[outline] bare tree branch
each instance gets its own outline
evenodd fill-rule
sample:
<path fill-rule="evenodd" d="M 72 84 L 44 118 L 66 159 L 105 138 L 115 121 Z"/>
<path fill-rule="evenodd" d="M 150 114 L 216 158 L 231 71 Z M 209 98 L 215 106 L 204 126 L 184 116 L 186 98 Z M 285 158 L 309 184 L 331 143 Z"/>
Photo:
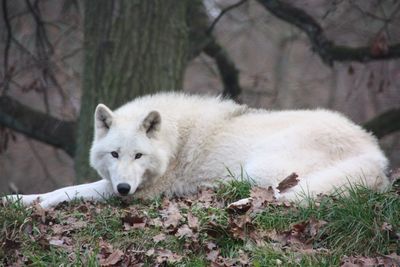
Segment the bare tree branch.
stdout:
<path fill-rule="evenodd" d="M 240 6 L 246 2 L 248 1 L 246 0 L 241 0 L 236 3 L 227 7 L 221 11 L 214 21 L 213 21 L 209 27 L 206 32 L 207 34 L 211 34 L 213 30 L 218 22 L 224 15 L 224 14 L 233 9 Z"/>
<path fill-rule="evenodd" d="M 50 41 L 42 19 L 40 10 L 39 5 L 39 1 L 35 0 L 33 4 L 29 0 L 25 0 L 27 6 L 29 11 L 32 15 L 36 24 L 37 31 L 36 36 L 37 34 L 37 44 L 40 48 L 38 49 L 39 54 L 43 53 L 44 54 L 52 54 L 54 53 L 54 49 L 52 44 Z"/>
<path fill-rule="evenodd" d="M 2 0 L 2 5 L 3 17 L 6 30 L 7 34 L 6 38 L 6 42 L 4 50 L 4 58 L 3 63 L 4 73 L 3 84 L 4 92 L 8 90 L 9 88 L 10 73 L 9 72 L 9 51 L 11 46 L 12 34 L 11 24 L 10 24 L 7 5 L 7 0 Z"/>
<path fill-rule="evenodd" d="M 377 116 L 365 123 L 364 123 L 363 127 L 367 130 L 373 133 L 377 138 L 381 138 L 389 134 L 393 133 L 397 131 L 400 131 L 400 108 L 395 108 L 390 110 L 389 110 Z"/>
<path fill-rule="evenodd" d="M 189 20 L 190 26 L 190 31 L 191 49 L 190 58 L 194 58 L 203 52 L 213 59 L 216 64 L 224 87 L 223 91 L 223 95 L 239 102 L 239 96 L 242 92 L 239 82 L 239 72 L 234 63 L 225 50 L 218 42 L 213 35 L 207 32 L 209 28 L 208 19 L 201 1 L 196 5 L 191 6 L 191 20 Z"/>
<path fill-rule="evenodd" d="M 218 68 L 219 73 L 224 87 L 223 94 L 224 97 L 228 97 L 234 100 L 239 102 L 239 96 L 241 92 L 241 88 L 239 84 L 239 72 L 235 65 L 221 45 L 218 44 L 214 38 L 211 38 L 210 42 L 205 46 L 203 51 L 209 56 L 213 58 Z"/>
<path fill-rule="evenodd" d="M 342 61 L 340 62 L 351 61 L 366 62 L 376 60 L 385 60 L 389 59 L 400 58 L 400 44 L 389 45 L 384 49 L 376 51 L 369 46 L 363 47 L 352 47 L 337 45 L 326 37 L 324 31 L 317 21 L 303 10 L 281 1 L 277 0 L 257 0 L 262 5 L 271 13 L 277 17 L 295 26 L 306 33 L 312 45 L 312 49 L 320 56 L 323 62 L 331 66 L 336 61 Z"/>
<path fill-rule="evenodd" d="M 7 96 L 0 96 L 0 124 L 11 129 L 24 134 L 29 137 L 64 150 L 68 154 L 72 157 L 75 152 L 75 135 L 76 123 L 72 121 L 66 121 L 60 120 L 49 115 L 30 108 Z"/>

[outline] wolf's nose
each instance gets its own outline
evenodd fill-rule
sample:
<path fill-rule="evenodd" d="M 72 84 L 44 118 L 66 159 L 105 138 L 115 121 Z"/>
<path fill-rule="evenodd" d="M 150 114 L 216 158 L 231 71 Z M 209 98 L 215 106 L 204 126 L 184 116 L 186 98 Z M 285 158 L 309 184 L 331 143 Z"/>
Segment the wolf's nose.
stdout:
<path fill-rule="evenodd" d="M 117 185 L 117 189 L 120 194 L 123 195 L 127 195 L 129 193 L 130 189 L 131 188 L 129 184 L 125 183 L 121 183 Z"/>

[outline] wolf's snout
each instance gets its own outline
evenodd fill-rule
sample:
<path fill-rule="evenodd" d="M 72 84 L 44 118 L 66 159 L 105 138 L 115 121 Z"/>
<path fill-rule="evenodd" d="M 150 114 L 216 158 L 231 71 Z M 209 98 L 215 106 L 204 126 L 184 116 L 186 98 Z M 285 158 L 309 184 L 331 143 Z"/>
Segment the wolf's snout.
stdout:
<path fill-rule="evenodd" d="M 127 195 L 129 192 L 131 188 L 131 186 L 129 184 L 125 183 L 121 183 L 117 185 L 117 189 L 120 194 L 123 195 Z"/>

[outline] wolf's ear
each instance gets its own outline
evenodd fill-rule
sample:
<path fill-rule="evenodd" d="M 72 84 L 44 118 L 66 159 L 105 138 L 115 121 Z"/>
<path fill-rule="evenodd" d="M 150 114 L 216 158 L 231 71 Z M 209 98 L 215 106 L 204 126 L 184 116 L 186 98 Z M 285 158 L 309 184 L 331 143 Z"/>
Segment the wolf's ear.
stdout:
<path fill-rule="evenodd" d="M 146 135 L 150 138 L 154 137 L 157 131 L 158 132 L 159 131 L 161 124 L 161 117 L 159 112 L 157 111 L 151 111 L 142 122 L 142 127 L 146 133 Z"/>
<path fill-rule="evenodd" d="M 97 139 L 105 136 L 112 124 L 114 114 L 112 112 L 108 107 L 103 104 L 100 104 L 96 107 L 94 119 L 95 121 L 95 138 Z"/>

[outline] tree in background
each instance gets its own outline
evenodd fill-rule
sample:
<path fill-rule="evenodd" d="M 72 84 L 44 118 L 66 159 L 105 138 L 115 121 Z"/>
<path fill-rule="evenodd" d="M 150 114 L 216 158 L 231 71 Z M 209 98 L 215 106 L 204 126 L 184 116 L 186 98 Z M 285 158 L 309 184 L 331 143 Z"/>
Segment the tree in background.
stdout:
<path fill-rule="evenodd" d="M 162 91 L 168 91 L 179 90 L 182 86 L 183 76 L 187 60 L 188 40 L 187 12 L 188 8 L 188 1 L 170 1 L 158 0 L 154 1 L 128 0 L 109 1 L 87 0 L 85 4 L 85 21 L 84 26 L 85 42 L 84 46 L 85 54 L 84 62 L 83 89 L 77 134 L 77 142 L 75 156 L 75 164 L 78 177 L 93 177 L 93 172 L 88 163 L 89 151 L 93 134 L 93 111 L 98 103 L 104 103 L 113 109 L 140 95 Z"/>

